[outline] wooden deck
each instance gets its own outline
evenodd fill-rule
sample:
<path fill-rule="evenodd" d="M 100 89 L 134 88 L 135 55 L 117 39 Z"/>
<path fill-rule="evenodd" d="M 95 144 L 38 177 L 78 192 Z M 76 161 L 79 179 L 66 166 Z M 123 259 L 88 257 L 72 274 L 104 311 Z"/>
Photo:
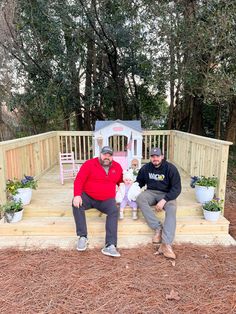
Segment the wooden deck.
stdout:
<path fill-rule="evenodd" d="M 71 205 L 71 201 L 73 193 L 73 184 L 72 180 L 67 180 L 64 185 L 60 185 L 59 174 L 59 167 L 56 166 L 42 176 L 39 182 L 39 188 L 33 192 L 33 196 L 31 204 L 25 207 L 23 219 L 21 222 L 14 224 L 9 224 L 1 222 L 0 229 L 0 248 L 10 247 L 33 248 L 43 248 L 53 246 L 64 248 L 74 248 L 76 244 L 75 226 L 72 214 Z M 188 176 L 181 172 L 183 191 L 178 200 L 176 242 L 188 242 L 200 244 L 215 244 L 217 243 L 225 245 L 236 244 L 235 240 L 228 234 L 229 222 L 222 216 L 217 223 L 208 222 L 203 219 L 201 207 L 195 200 L 194 191 L 189 185 L 190 180 Z M 146 224 L 140 212 L 139 213 L 139 218 L 136 222 L 131 219 L 131 211 L 127 208 L 125 212 L 125 220 L 119 221 L 118 232 L 118 247 L 132 247 L 137 245 L 150 243 L 153 231 Z M 91 209 L 86 213 L 89 235 L 90 247 L 103 246 L 105 234 L 105 215 L 101 215 L 97 210 Z M 163 212 L 157 214 L 162 221 L 163 217 Z"/>

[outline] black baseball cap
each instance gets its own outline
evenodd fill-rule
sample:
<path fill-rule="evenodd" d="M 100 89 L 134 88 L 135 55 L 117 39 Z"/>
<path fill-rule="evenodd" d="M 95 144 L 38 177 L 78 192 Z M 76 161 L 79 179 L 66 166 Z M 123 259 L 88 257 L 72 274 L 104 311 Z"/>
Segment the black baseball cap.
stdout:
<path fill-rule="evenodd" d="M 152 148 L 150 154 L 150 156 L 155 156 L 153 155 L 160 156 L 162 155 L 162 152 L 160 148 L 156 147 L 157 148 Z"/>

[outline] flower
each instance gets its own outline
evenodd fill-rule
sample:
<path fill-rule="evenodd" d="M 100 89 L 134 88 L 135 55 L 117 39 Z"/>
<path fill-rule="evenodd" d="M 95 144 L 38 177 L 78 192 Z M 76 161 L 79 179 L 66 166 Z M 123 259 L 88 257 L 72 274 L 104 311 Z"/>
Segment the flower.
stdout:
<path fill-rule="evenodd" d="M 198 176 L 193 176 L 192 178 L 191 176 L 190 186 L 193 188 L 195 188 L 196 183 L 199 178 Z"/>
<path fill-rule="evenodd" d="M 209 211 L 215 212 L 219 211 L 223 211 L 223 200 L 222 200 L 218 198 L 215 198 L 203 204 L 203 209 Z"/>
<path fill-rule="evenodd" d="M 23 179 L 21 181 L 22 186 L 20 187 L 24 188 L 28 188 L 35 189 L 37 188 L 37 180 L 33 179 L 35 178 L 31 176 L 27 176 L 25 175 Z"/>
<path fill-rule="evenodd" d="M 37 187 L 37 180 L 34 179 L 34 177 L 25 175 L 23 179 L 21 180 L 17 180 L 19 179 L 14 178 L 14 180 L 7 180 L 6 187 L 6 191 L 11 195 L 15 195 L 19 192 L 16 191 L 20 188 L 27 188 L 36 189 Z"/>

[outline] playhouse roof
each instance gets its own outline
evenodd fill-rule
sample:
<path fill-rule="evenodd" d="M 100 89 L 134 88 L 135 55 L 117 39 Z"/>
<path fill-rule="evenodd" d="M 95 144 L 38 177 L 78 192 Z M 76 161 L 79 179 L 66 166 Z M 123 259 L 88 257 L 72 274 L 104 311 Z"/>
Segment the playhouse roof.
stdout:
<path fill-rule="evenodd" d="M 117 119 L 119 120 L 114 120 L 100 121 L 96 121 L 95 126 L 95 132 L 98 131 L 103 128 L 115 123 L 119 123 L 129 128 L 131 128 L 139 132 L 142 132 L 141 123 L 141 121 L 137 120 L 121 120 Z"/>

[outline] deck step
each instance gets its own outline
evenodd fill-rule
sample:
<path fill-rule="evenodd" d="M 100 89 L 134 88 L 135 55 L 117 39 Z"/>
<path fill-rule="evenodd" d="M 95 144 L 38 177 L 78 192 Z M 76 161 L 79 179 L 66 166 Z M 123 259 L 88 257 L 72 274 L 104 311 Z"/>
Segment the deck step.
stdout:
<path fill-rule="evenodd" d="M 37 218 L 25 218 L 21 221 L 14 224 L 2 223 L 0 229 L 0 236 L 44 235 L 48 235 L 71 236 L 75 235 L 75 225 L 72 217 L 43 217 Z M 228 230 L 229 224 L 228 220 L 221 216 L 217 222 L 211 223 L 200 217 L 180 217 L 177 221 L 176 235 L 187 234 L 197 235 L 202 234 L 228 234 Z M 126 217 L 123 221 L 119 221 L 118 228 L 118 235 L 147 235 L 152 234 L 152 230 L 147 225 L 143 218 L 141 218 L 136 221 Z M 88 233 L 92 235 L 104 235 L 105 223 L 105 217 L 104 215 L 100 217 L 87 217 Z"/>
<path fill-rule="evenodd" d="M 76 248 L 77 238 L 76 236 L 44 236 L 16 236 L 0 237 L 0 249 L 12 248 L 27 249 L 33 249 L 35 250 L 49 248 L 74 249 Z M 191 243 L 201 245 L 236 245 L 236 241 L 228 234 L 221 234 L 219 235 L 211 234 L 191 235 L 188 234 L 184 235 L 176 235 L 174 244 Z M 131 235 L 127 236 L 123 235 L 119 235 L 118 240 L 118 248 L 129 248 L 142 246 L 151 243 L 151 234 L 147 235 Z M 104 236 L 89 236 L 89 248 L 95 248 L 99 249 L 104 246 Z"/>

